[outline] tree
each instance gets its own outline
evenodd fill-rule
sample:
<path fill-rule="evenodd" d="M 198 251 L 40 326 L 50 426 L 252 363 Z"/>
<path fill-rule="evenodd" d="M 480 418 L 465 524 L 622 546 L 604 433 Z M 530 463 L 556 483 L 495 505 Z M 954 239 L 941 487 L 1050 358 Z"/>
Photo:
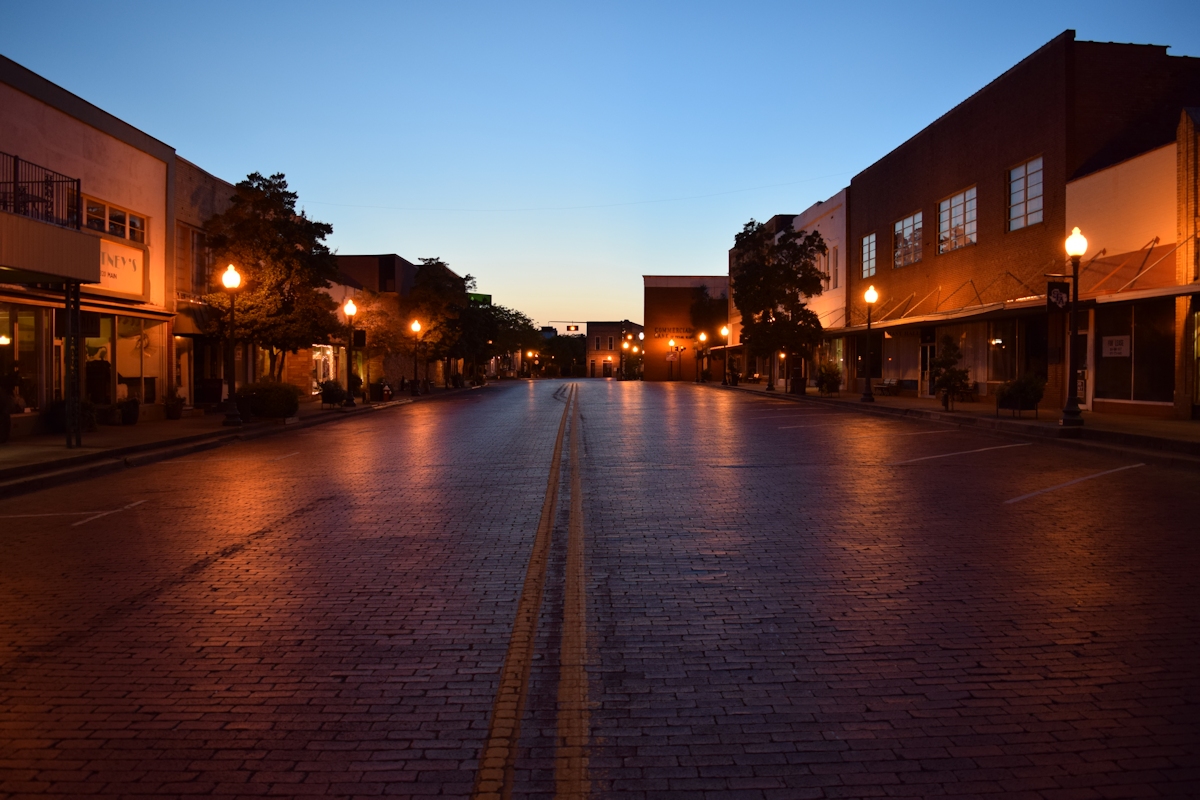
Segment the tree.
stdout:
<path fill-rule="evenodd" d="M 706 332 L 711 340 L 716 340 L 719 334 L 720 327 L 726 324 L 728 320 L 728 299 L 723 292 L 719 297 L 711 296 L 707 286 L 703 285 L 694 289 L 693 300 L 689 310 L 692 324 L 697 332 Z"/>
<path fill-rule="evenodd" d="M 948 335 L 944 335 L 939 342 L 936 353 L 930 360 L 931 375 L 934 393 L 941 393 L 943 406 L 947 410 L 953 410 L 954 401 L 957 396 L 970 390 L 969 370 L 957 367 L 961 357 L 961 351 L 957 342 Z"/>
<path fill-rule="evenodd" d="M 410 335 L 405 341 L 405 347 L 414 353 L 414 357 L 440 359 L 449 357 L 453 346 L 460 336 L 459 316 L 468 305 L 468 290 L 475 282 L 471 276 L 459 277 L 439 257 L 421 258 L 412 291 L 400 303 L 399 309 L 403 325 L 410 325 L 413 320 L 420 322 L 422 327 L 419 342 Z"/>
<path fill-rule="evenodd" d="M 283 354 L 326 341 L 341 328 L 336 313 L 336 302 L 323 290 L 337 273 L 336 259 L 323 240 L 332 233 L 332 225 L 309 219 L 303 211 L 296 212 L 297 194 L 289 190 L 282 172 L 268 177 L 254 172 L 236 186 L 229 209 L 207 220 L 205 230 L 218 264 L 233 263 L 243 275 L 243 287 L 236 296 L 236 331 L 227 331 L 230 294 L 219 290 L 208 293 L 204 301 L 219 312 L 208 332 L 253 342 L 269 351 L 269 379 L 280 380 L 283 370 Z"/>
<path fill-rule="evenodd" d="M 787 230 L 777 235 L 772 228 L 751 219 L 736 236 L 731 261 L 734 302 L 742 316 L 743 339 L 748 341 L 750 349 L 758 355 L 769 355 L 782 348 L 808 357 L 820 341 L 822 329 L 818 317 L 806 306 L 805 299 L 822 294 L 824 275 L 817 266 L 817 256 L 826 253 L 826 246 L 819 232 Z"/>

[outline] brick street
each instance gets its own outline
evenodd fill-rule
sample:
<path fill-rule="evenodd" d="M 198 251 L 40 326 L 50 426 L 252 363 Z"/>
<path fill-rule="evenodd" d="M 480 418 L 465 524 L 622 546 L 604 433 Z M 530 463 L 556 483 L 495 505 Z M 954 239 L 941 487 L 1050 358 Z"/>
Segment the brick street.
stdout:
<path fill-rule="evenodd" d="M 1114 451 L 1076 449 L 682 383 L 576 381 L 574 420 L 568 383 L 513 383 L 236 445 L 0 501 L 0 791 L 4 797 L 489 796 L 479 754 L 499 741 L 499 772 L 512 796 L 775 798 L 981 796 L 1024 798 L 1190 797 L 1200 795 L 1199 472 L 1151 465 Z M 518 687 L 519 745 L 504 756 L 496 696 L 505 675 Z M 523 662 L 514 624 L 532 612 L 530 658 Z M 566 702 L 570 674 L 586 675 L 586 704 Z M 569 760 L 563 732 L 583 725 L 583 747 Z"/>

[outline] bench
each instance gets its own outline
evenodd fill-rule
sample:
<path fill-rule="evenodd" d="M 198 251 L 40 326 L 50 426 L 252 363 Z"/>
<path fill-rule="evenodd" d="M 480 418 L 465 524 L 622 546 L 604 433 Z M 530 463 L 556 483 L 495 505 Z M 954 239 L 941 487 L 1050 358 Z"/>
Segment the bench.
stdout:
<path fill-rule="evenodd" d="M 898 381 L 894 378 L 888 378 L 879 383 L 875 384 L 873 388 L 873 393 L 881 395 L 897 395 L 898 391 Z"/>

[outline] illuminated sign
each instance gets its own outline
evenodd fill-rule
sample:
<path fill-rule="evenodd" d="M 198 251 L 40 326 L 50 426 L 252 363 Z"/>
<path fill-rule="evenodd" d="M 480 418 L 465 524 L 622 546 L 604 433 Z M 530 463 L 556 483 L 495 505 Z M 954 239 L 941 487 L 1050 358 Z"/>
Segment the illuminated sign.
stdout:
<path fill-rule="evenodd" d="M 100 284 L 101 288 L 125 294 L 141 296 L 144 292 L 145 251 L 116 243 L 105 239 L 100 239 Z"/>

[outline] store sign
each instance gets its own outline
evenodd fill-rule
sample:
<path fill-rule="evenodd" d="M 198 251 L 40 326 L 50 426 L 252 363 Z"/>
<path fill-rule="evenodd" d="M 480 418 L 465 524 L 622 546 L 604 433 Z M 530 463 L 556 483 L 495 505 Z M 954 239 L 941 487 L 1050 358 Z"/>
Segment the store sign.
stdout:
<path fill-rule="evenodd" d="M 1066 282 L 1048 282 L 1047 287 L 1047 311 L 1061 311 L 1066 309 L 1070 300 L 1070 284 Z"/>
<path fill-rule="evenodd" d="M 105 239 L 100 239 L 100 284 L 101 288 L 126 294 L 141 296 L 144 291 L 145 251 L 118 244 Z"/>
<path fill-rule="evenodd" d="M 1130 336 L 1114 336 L 1110 337 L 1102 337 L 1102 343 L 1101 350 L 1102 356 L 1107 358 L 1116 357 L 1125 358 L 1130 356 Z"/>

